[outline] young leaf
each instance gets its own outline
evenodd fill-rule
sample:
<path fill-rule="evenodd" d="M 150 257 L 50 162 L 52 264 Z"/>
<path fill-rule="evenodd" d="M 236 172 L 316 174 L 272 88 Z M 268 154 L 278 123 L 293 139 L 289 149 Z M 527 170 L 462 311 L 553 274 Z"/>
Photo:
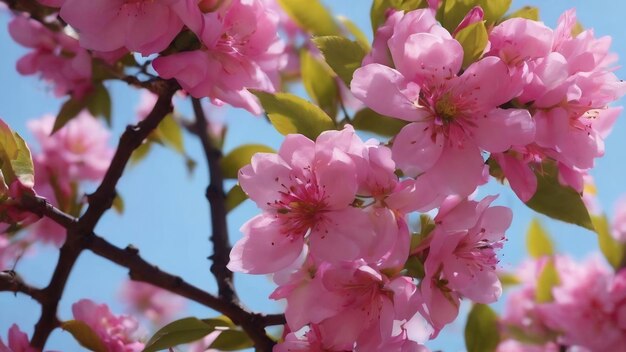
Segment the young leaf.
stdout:
<path fill-rule="evenodd" d="M 542 169 L 536 172 L 538 184 L 536 193 L 526 204 L 531 209 L 555 219 L 574 224 L 588 229 L 594 231 L 593 225 L 587 209 L 583 202 L 581 197 L 575 190 L 570 187 L 561 185 L 558 180 L 557 170 L 554 163 L 544 163 Z"/>
<path fill-rule="evenodd" d="M 368 38 L 354 22 L 348 18 L 343 16 L 338 16 L 338 18 L 341 23 L 348 31 L 354 38 L 357 43 L 368 53 L 371 49 L 370 43 Z"/>
<path fill-rule="evenodd" d="M 548 233 L 537 219 L 533 219 L 530 224 L 529 228 L 527 232 L 526 239 L 527 250 L 530 256 L 534 258 L 539 258 L 545 256 L 549 256 L 554 254 L 554 247 L 551 239 Z"/>
<path fill-rule="evenodd" d="M 525 6 L 518 10 L 517 10 L 503 18 L 502 21 L 513 18 L 523 18 L 536 21 L 539 21 L 539 9 L 536 7 L 529 6 Z"/>
<path fill-rule="evenodd" d="M 130 162 L 133 165 L 138 163 L 145 158 L 149 154 L 152 144 L 153 143 L 149 140 L 145 140 L 139 147 L 135 149 L 131 155 Z"/>
<path fill-rule="evenodd" d="M 389 136 L 389 137 L 397 135 L 400 130 L 408 123 L 404 121 L 379 114 L 369 108 L 365 108 L 358 111 L 355 115 L 352 124 L 355 129 L 371 132 L 384 136 Z"/>
<path fill-rule="evenodd" d="M 244 166 L 250 163 L 252 156 L 257 153 L 276 153 L 273 149 L 267 146 L 260 144 L 248 144 L 237 147 L 221 159 L 220 164 L 224 178 L 236 179 L 238 176 L 238 171 Z"/>
<path fill-rule="evenodd" d="M 111 99 L 107 89 L 103 84 L 98 84 L 94 86 L 94 91 L 90 95 L 86 97 L 86 106 L 90 113 L 94 116 L 101 116 L 105 118 L 105 120 L 110 127 L 111 123 Z"/>
<path fill-rule="evenodd" d="M 258 97 L 273 126 L 275 127 L 277 131 L 284 135 L 292 133 L 299 133 L 304 135 L 313 140 L 324 131 L 334 129 L 335 125 L 332 119 L 322 110 L 317 106 L 297 96 L 287 93 L 270 93 L 259 91 L 251 90 L 252 93 Z"/>
<path fill-rule="evenodd" d="M 30 151 L 25 141 L 2 120 L 0 118 L 0 167 L 3 176 L 8 185 L 17 179 L 25 186 L 30 187 L 34 186 L 34 167 Z"/>
<path fill-rule="evenodd" d="M 340 35 L 341 31 L 332 16 L 319 0 L 309 0 L 305 1 L 299 0 L 278 0 L 278 2 L 285 11 L 300 27 L 305 29 L 315 36 L 336 35 Z"/>
<path fill-rule="evenodd" d="M 193 342 L 202 338 L 215 330 L 215 326 L 193 317 L 189 317 L 175 321 L 165 326 L 155 333 L 145 345 L 143 352 L 152 352 L 167 349 L 182 344 Z"/>
<path fill-rule="evenodd" d="M 464 52 L 463 65 L 464 69 L 472 63 L 476 61 L 481 57 L 488 42 L 488 35 L 484 21 L 479 21 L 468 26 L 459 31 L 454 38 L 462 45 Z"/>
<path fill-rule="evenodd" d="M 379 26 L 385 22 L 386 18 L 385 14 L 388 9 L 393 8 L 397 10 L 411 11 L 420 8 L 428 6 L 426 0 L 374 0 L 370 12 L 370 16 L 373 32 L 374 34 Z"/>
<path fill-rule="evenodd" d="M 246 333 L 240 330 L 223 330 L 218 336 L 209 348 L 216 349 L 222 351 L 234 351 L 249 348 L 254 346 L 253 342 Z"/>
<path fill-rule="evenodd" d="M 81 321 L 77 320 L 72 320 L 61 323 L 61 327 L 62 329 L 69 332 L 76 340 L 80 345 L 86 348 L 91 351 L 98 352 L 107 352 L 107 349 L 102 341 L 98 335 L 85 323 Z"/>
<path fill-rule="evenodd" d="M 488 26 L 497 22 L 508 10 L 511 4 L 512 0 L 444 0 L 438 12 L 437 17 L 445 28 L 452 32 L 453 32 L 470 10 L 475 6 L 479 6 L 483 9 L 485 22 Z"/>
<path fill-rule="evenodd" d="M 176 121 L 173 116 L 173 114 L 168 114 L 159 124 L 156 130 L 156 135 L 164 144 L 168 145 L 177 152 L 184 155 L 184 150 L 183 137 L 182 130 L 180 126 Z"/>
<path fill-rule="evenodd" d="M 559 285 L 560 281 L 559 277 L 553 258 L 549 258 L 546 263 L 538 278 L 535 293 L 535 298 L 538 303 L 544 303 L 552 301 L 553 299 L 552 289 Z"/>
<path fill-rule="evenodd" d="M 239 185 L 235 185 L 227 192 L 225 203 L 226 207 L 226 211 L 229 212 L 235 208 L 248 198 L 248 197 Z"/>
<path fill-rule="evenodd" d="M 620 266 L 624 257 L 625 245 L 617 240 L 611 235 L 609 223 L 607 218 L 604 214 L 600 216 L 591 216 L 592 221 L 598 236 L 598 242 L 601 251 L 609 263 L 617 270 Z"/>
<path fill-rule="evenodd" d="M 515 274 L 511 273 L 503 272 L 499 272 L 498 275 L 499 280 L 502 286 L 505 288 L 509 286 L 513 286 L 518 285 L 522 283 L 521 281 Z"/>
<path fill-rule="evenodd" d="M 466 347 L 468 352 L 488 352 L 495 351 L 501 339 L 499 334 L 498 321 L 498 317 L 494 310 L 487 305 L 481 304 L 474 304 L 468 316 L 465 331 L 465 339 Z"/>
<path fill-rule="evenodd" d="M 361 63 L 366 53 L 361 46 L 355 42 L 343 37 L 335 36 L 315 37 L 313 41 L 323 54 L 327 63 L 333 70 L 343 81 L 349 88 L 354 71 L 361 66 Z"/>
<path fill-rule="evenodd" d="M 123 198 L 118 194 L 116 194 L 112 204 L 112 208 L 120 215 L 124 213 L 124 211 L 125 207 Z"/>
<path fill-rule="evenodd" d="M 66 124 L 80 113 L 86 106 L 86 99 L 78 100 L 71 98 L 62 105 L 62 106 L 56 118 L 51 134 L 53 134 L 60 129 Z"/>
<path fill-rule="evenodd" d="M 300 57 L 302 82 L 307 93 L 319 107 L 323 109 L 331 118 L 336 116 L 339 93 L 334 72 L 324 63 L 315 58 L 308 50 L 302 50 Z"/>

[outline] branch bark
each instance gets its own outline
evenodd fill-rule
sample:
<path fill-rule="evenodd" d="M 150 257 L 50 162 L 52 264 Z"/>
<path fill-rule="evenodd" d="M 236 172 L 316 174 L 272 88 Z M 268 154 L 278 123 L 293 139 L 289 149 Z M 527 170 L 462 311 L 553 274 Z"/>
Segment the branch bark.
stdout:
<path fill-rule="evenodd" d="M 72 218 L 66 219 L 58 211 L 54 211 L 51 215 L 62 221 L 62 225 L 67 229 L 66 241 L 61 248 L 59 258 L 50 282 L 47 287 L 43 289 L 42 312 L 40 318 L 35 326 L 35 330 L 31 344 L 36 349 L 43 350 L 49 335 L 58 325 L 57 311 L 60 300 L 74 265 L 81 253 L 86 247 L 86 241 L 103 215 L 111 206 L 116 195 L 115 188 L 133 152 L 143 141 L 173 109 L 171 101 L 174 94 L 179 88 L 178 84 L 174 81 L 162 81 L 158 100 L 152 110 L 145 119 L 136 125 L 127 127 L 126 131 L 121 135 L 119 143 L 110 165 L 101 183 L 95 192 L 87 197 L 89 206 L 83 215 L 77 220 Z M 43 207 L 37 208 L 37 212 L 48 211 L 55 208 L 45 202 Z"/>
<path fill-rule="evenodd" d="M 209 131 L 209 123 L 202 108 L 200 100 L 196 98 L 192 98 L 192 103 L 195 116 L 195 121 L 192 130 L 198 137 L 201 142 L 207 163 L 209 178 L 209 184 L 205 194 L 209 204 L 212 229 L 212 233 L 210 239 L 213 244 L 213 253 L 210 258 L 212 260 L 211 271 L 215 277 L 218 285 L 219 296 L 231 302 L 236 303 L 238 299 L 234 289 L 233 277 L 233 273 L 226 267 L 229 261 L 229 256 L 231 249 L 228 233 L 227 222 L 227 214 L 225 202 L 225 194 L 223 186 L 224 180 L 220 164 L 222 157 L 222 153 L 220 149 L 211 138 Z"/>

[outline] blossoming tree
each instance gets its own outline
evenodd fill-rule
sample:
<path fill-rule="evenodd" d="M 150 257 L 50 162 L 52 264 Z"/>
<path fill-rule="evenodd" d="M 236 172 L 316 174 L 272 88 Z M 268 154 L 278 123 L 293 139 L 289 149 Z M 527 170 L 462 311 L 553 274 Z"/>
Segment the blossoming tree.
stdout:
<path fill-rule="evenodd" d="M 621 109 L 610 105 L 626 93 L 626 85 L 615 76 L 616 62 L 608 37 L 599 37 L 578 23 L 574 9 L 563 13 L 554 29 L 539 21 L 537 8 L 509 9 L 510 1 L 466 0 L 374 0 L 371 8 L 372 42 L 349 18 L 335 17 L 318 1 L 278 0 L 2 0 L 10 17 L 9 34 L 28 51 L 15 65 L 20 74 L 40 77 L 64 103 L 58 112 L 27 123 L 35 142 L 30 145 L 0 119 L 0 222 L 0 290 L 30 297 L 42 307 L 31 337 L 14 324 L 0 343 L 0 352 L 43 351 L 56 328 L 68 332 L 81 346 L 92 351 L 237 350 L 254 347 L 257 351 L 429 351 L 425 345 L 459 317 L 462 301 L 473 302 L 464 331 L 467 351 L 615 351 L 626 348 L 625 206 L 620 206 L 611 222 L 597 203 L 590 172 Z M 123 212 L 124 202 L 117 188 L 129 165 L 142 162 L 156 144 L 173 149 L 192 171 L 196 161 L 186 151 L 182 136 L 191 135 L 200 140 L 210 180 L 205 192 L 210 208 L 212 254 L 211 267 L 218 292 L 204 290 L 146 260 L 135 246 L 119 247 L 95 228 L 110 208 Z M 555 250 L 547 230 L 535 219 L 529 227 L 527 240 L 530 259 L 515 272 L 504 272 L 498 264 L 514 214 L 508 207 L 493 204 L 499 195 L 476 196 L 492 180 L 510 187 L 522 203 L 538 213 L 594 231 L 604 257 L 579 263 Z M 108 305 L 85 298 L 72 303 L 70 317 L 60 314 L 59 306 L 79 256 L 87 251 L 127 270 L 130 278 L 121 288 L 128 314 L 114 313 Z M 211 116 L 210 106 L 231 105 L 257 115 L 284 136 L 277 150 L 262 144 L 246 144 L 222 153 L 228 131 Z M 285 302 L 281 315 L 249 310 L 234 286 L 233 273 L 270 276 L 276 287 L 267 299 Z M 118 81 L 143 93 L 136 120 L 121 133 L 116 149 L 109 146 L 112 117 L 110 83 Z M 41 244 L 58 248 L 58 260 L 47 285 L 33 285 L 15 269 L 15 264 Z M 231 246 L 226 215 L 249 198 L 259 211 L 240 228 L 242 237 Z M 219 314 L 174 319 L 186 301 L 193 301 Z M 506 285 L 516 285 L 500 318 L 488 305 L 500 299 Z M 190 100 L 193 118 L 188 118 L 180 106 Z M 292 92 L 303 86 L 308 100 Z M 150 321 L 152 331 L 139 325 Z"/>

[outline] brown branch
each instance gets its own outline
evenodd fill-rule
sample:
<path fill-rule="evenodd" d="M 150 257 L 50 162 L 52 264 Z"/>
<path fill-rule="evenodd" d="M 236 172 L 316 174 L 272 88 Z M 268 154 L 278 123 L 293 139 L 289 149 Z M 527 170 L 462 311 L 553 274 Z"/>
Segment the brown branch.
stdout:
<path fill-rule="evenodd" d="M 145 261 L 139 254 L 139 250 L 131 246 L 124 249 L 119 248 L 111 244 L 99 236 L 94 235 L 90 238 L 88 249 L 100 256 L 128 269 L 131 280 L 146 282 L 182 296 L 218 311 L 227 316 L 236 324 L 241 325 L 246 332 L 254 342 L 257 350 L 270 352 L 274 343 L 265 333 L 264 327 L 271 323 L 284 324 L 284 316 L 266 316 L 261 314 L 248 312 L 235 303 L 212 295 L 186 282 L 182 278 L 172 275 Z"/>
<path fill-rule="evenodd" d="M 213 244 L 213 253 L 210 257 L 212 264 L 210 269 L 217 280 L 219 296 L 229 301 L 234 303 L 238 301 L 234 288 L 233 279 L 233 273 L 226 267 L 229 261 L 229 256 L 231 249 L 229 241 L 227 223 L 226 219 L 227 213 L 225 203 L 225 194 L 223 185 L 224 181 L 220 164 L 222 157 L 222 152 L 210 138 L 208 122 L 199 99 L 192 97 L 192 103 L 195 116 L 195 121 L 192 130 L 197 135 L 201 142 L 207 163 L 209 178 L 209 185 L 206 190 L 206 197 L 209 203 L 212 229 L 212 233 L 210 239 Z"/>
<path fill-rule="evenodd" d="M 149 115 L 142 121 L 134 126 L 128 126 L 125 132 L 121 135 L 119 144 L 107 171 L 100 185 L 94 193 L 88 196 L 89 206 L 83 215 L 77 220 L 71 217 L 63 217 L 61 211 L 55 211 L 51 205 L 44 203 L 36 208 L 35 212 L 41 214 L 49 212 L 52 219 L 61 223 L 67 230 L 66 241 L 61 248 L 59 258 L 50 282 L 47 287 L 43 289 L 42 312 L 40 318 L 35 326 L 35 331 L 31 343 L 34 348 L 42 350 L 50 334 L 58 325 L 57 311 L 60 300 L 74 265 L 81 253 L 86 247 L 86 240 L 91 236 L 96 225 L 102 216 L 111 206 L 116 195 L 115 188 L 133 151 L 140 146 L 143 141 L 173 109 L 171 101 L 173 95 L 179 87 L 174 81 L 163 81 L 158 100 Z"/>
<path fill-rule="evenodd" d="M 79 223 L 84 228 L 83 232 L 90 233 L 106 210 L 110 208 L 116 196 L 116 186 L 123 173 L 126 166 L 134 150 L 140 146 L 149 135 L 168 114 L 172 112 L 172 97 L 179 87 L 174 81 L 167 81 L 162 88 L 157 101 L 151 112 L 147 116 L 147 117 L 136 125 L 129 125 L 120 138 L 119 144 L 108 169 L 100 185 L 94 193 L 88 196 L 89 207 L 81 217 Z"/>
<path fill-rule="evenodd" d="M 283 314 L 277 314 L 265 315 L 257 313 L 249 312 L 236 303 L 212 295 L 186 282 L 182 278 L 163 271 L 143 259 L 136 248 L 130 246 L 125 249 L 118 248 L 92 232 L 89 236 L 83 236 L 80 241 L 75 242 L 83 249 L 87 249 L 100 256 L 128 269 L 131 279 L 138 281 L 143 281 L 187 298 L 219 312 L 227 316 L 242 327 L 254 341 L 258 351 L 270 351 L 274 342 L 265 334 L 264 327 L 268 326 L 285 324 L 285 318 Z M 78 220 L 54 207 L 42 197 L 24 196 L 21 203 L 24 208 L 36 214 L 47 217 L 64 227 L 71 227 Z M 38 298 L 31 296 L 46 305 L 45 291 L 41 289 L 42 293 L 36 294 Z M 52 326 L 57 327 L 59 323 L 55 316 Z M 28 294 L 25 288 L 18 291 Z M 0 280 L 0 291 L 3 286 Z"/>
<path fill-rule="evenodd" d="M 27 285 L 16 272 L 11 270 L 5 271 L 0 271 L 0 291 L 7 291 L 15 293 L 22 293 L 29 296 L 39 302 L 43 301 L 42 291 L 40 289 Z"/>

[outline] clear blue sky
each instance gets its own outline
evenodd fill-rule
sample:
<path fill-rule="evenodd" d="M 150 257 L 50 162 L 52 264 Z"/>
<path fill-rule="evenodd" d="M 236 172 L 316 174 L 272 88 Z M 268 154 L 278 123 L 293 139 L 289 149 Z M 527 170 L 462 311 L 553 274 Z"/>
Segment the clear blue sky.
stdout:
<path fill-rule="evenodd" d="M 210 255 L 208 207 L 204 197 L 207 177 L 199 143 L 191 137 L 186 137 L 186 148 L 199 164 L 193 176 L 188 177 L 182 160 L 170 150 L 154 148 L 149 158 L 137 166 L 129 168 L 118 187 L 126 202 L 126 213 L 120 216 L 108 211 L 96 231 L 120 247 L 133 243 L 146 259 L 204 289 L 215 292 L 215 286 L 206 257 Z M 33 139 L 24 126 L 26 121 L 48 113 L 56 113 L 61 101 L 53 97 L 45 85 L 32 77 L 20 77 L 15 70 L 15 62 L 26 51 L 11 41 L 6 30 L 9 16 L 4 12 L 0 16 L 0 78 L 0 116 L 28 140 Z M 552 27 L 562 11 L 575 6 L 583 26 L 596 28 L 596 35 L 613 35 L 613 52 L 626 59 L 626 2 L 616 0 L 591 2 L 582 0 L 520 1 L 514 0 L 512 9 L 531 4 L 540 7 L 542 20 Z M 114 312 L 122 312 L 122 306 L 116 297 L 121 280 L 125 278 L 127 272 L 114 265 L 87 252 L 80 257 L 70 279 L 60 307 L 60 319 L 71 319 L 71 303 L 86 297 L 109 304 Z M 620 118 L 606 144 L 606 156 L 598 162 L 593 174 L 598 184 L 602 205 L 610 212 L 616 199 L 626 191 L 623 176 L 626 172 L 626 121 Z M 483 189 L 482 194 L 501 193 L 497 203 L 513 208 L 514 220 L 501 261 L 503 268 L 514 266 L 525 256 L 524 235 L 528 222 L 534 215 L 506 188 L 495 185 Z M 276 148 L 282 139 L 263 119 L 253 117 L 240 110 L 230 109 L 224 118 L 230 129 L 226 144 L 227 151 L 242 143 L 264 143 Z M 0 293 L 0 336 L 6 337 L 6 332 L 12 323 L 17 322 L 21 328 L 30 334 L 39 315 L 39 304 L 25 296 Z M 556 238 L 558 249 L 580 258 L 597 249 L 594 233 L 582 229 L 546 219 L 544 223 Z M 251 309 L 268 312 L 279 312 L 282 306 L 266 298 L 274 288 L 269 279 L 262 276 L 236 275 L 236 286 L 243 300 Z M 33 286 L 46 286 L 56 263 L 57 251 L 48 247 L 38 247 L 36 256 L 22 258 L 16 270 Z M 135 120 L 134 111 L 139 95 L 122 84 L 110 84 L 114 105 L 114 143 L 126 124 Z M 352 18 L 370 37 L 369 16 L 370 1 L 338 0 L 325 1 L 334 12 Z M 447 351 L 463 351 L 462 322 L 445 329 L 439 341 L 429 346 Z M 229 215 L 229 227 L 232 243 L 238 239 L 241 224 L 256 213 L 254 205 L 247 202 Z M 49 349 L 73 351 L 80 349 L 66 333 L 56 329 L 47 345 Z M 207 318 L 217 314 L 192 303 L 180 316 L 194 315 Z M 618 77 L 626 77 L 626 71 L 617 70 Z M 189 106 L 184 106 L 183 112 L 189 113 Z"/>

